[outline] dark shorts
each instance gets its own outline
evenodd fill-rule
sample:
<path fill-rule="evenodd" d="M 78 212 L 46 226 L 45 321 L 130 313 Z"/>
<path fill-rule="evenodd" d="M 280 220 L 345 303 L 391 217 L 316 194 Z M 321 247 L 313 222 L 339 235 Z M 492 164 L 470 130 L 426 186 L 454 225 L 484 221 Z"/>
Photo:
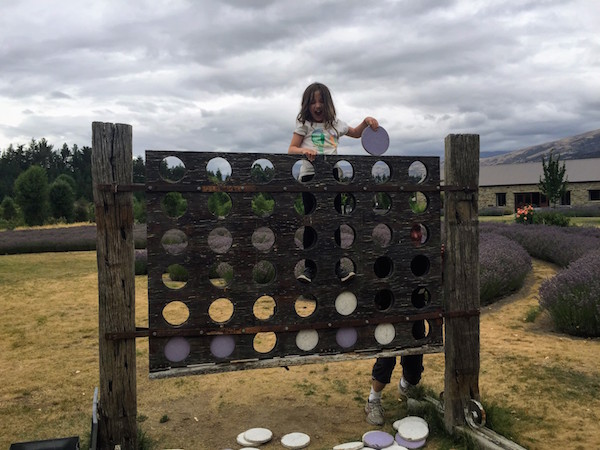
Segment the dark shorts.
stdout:
<path fill-rule="evenodd" d="M 403 376 L 407 382 L 413 385 L 417 385 L 420 381 L 423 370 L 423 355 L 409 355 L 401 357 L 401 363 L 403 370 Z M 372 370 L 372 378 L 384 384 L 390 384 L 392 374 L 396 364 L 396 357 L 386 357 L 384 358 L 377 358 Z"/>

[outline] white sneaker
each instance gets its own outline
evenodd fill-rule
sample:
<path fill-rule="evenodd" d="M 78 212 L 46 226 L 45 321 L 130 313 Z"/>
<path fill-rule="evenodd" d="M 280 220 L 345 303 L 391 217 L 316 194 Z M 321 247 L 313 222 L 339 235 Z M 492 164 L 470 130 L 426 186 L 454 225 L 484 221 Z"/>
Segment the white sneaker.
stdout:
<path fill-rule="evenodd" d="M 384 414 L 384 409 L 381 404 L 381 399 L 375 399 L 377 400 L 368 401 L 365 407 L 366 421 L 371 424 L 379 426 L 383 425 L 385 421 Z"/>

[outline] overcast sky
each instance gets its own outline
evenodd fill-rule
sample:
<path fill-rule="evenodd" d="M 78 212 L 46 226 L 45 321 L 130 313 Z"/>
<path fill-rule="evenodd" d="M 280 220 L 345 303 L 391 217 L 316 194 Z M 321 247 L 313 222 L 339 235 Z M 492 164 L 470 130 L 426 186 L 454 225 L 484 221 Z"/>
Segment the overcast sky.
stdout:
<path fill-rule="evenodd" d="M 356 126 L 366 115 L 375 116 L 390 135 L 390 154 L 443 155 L 443 138 L 450 133 L 480 133 L 482 151 L 509 151 L 600 128 L 600 8 L 596 0 L 465 0 L 337 1 L 261 0 L 191 1 L 175 0 L 18 0 L 0 0 L 0 149 L 45 137 L 57 148 L 66 144 L 91 145 L 91 122 L 98 121 L 132 124 L 135 156 L 149 149 L 180 149 L 206 151 L 287 152 L 304 88 L 315 80 L 330 86 L 339 118 Z M 360 141 L 346 137 L 341 140 L 340 153 L 361 154 Z"/>

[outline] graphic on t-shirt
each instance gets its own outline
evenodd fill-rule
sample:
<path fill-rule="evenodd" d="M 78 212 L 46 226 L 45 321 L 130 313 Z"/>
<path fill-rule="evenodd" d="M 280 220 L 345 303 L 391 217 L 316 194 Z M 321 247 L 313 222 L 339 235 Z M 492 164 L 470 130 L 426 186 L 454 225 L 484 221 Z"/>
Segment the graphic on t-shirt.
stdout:
<path fill-rule="evenodd" d="M 336 151 L 338 144 L 338 138 L 337 133 L 331 130 L 325 130 L 321 128 L 317 128 L 312 132 L 311 136 L 311 140 L 317 149 L 318 153 L 322 154 L 325 153 L 325 149 L 330 149 L 333 150 L 326 153 L 332 153 Z"/>

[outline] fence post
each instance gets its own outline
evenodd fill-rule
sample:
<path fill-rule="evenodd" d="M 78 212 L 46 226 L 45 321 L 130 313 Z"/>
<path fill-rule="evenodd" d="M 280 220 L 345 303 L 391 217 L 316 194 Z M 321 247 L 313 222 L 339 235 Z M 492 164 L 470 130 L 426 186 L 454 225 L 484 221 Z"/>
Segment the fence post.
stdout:
<path fill-rule="evenodd" d="M 98 448 L 112 450 L 118 445 L 127 449 L 137 449 L 137 431 L 136 364 L 135 339 L 107 340 L 104 334 L 108 332 L 130 332 L 135 330 L 135 319 L 133 209 L 132 193 L 101 189 L 99 185 L 132 184 L 133 159 L 132 154 L 132 129 L 131 125 L 94 122 L 92 126 L 92 168 L 93 190 L 97 229 L 97 253 L 99 308 L 99 367 L 100 397 L 98 407 Z"/>
<path fill-rule="evenodd" d="M 454 426 L 465 424 L 464 410 L 471 398 L 480 401 L 479 384 L 480 354 L 480 319 L 478 314 L 465 315 L 460 312 L 471 312 L 479 310 L 479 240 L 478 215 L 479 149 L 479 135 L 466 134 L 462 135 L 449 134 L 445 139 L 445 169 L 444 184 L 449 187 L 465 187 L 465 190 L 449 189 L 445 191 L 444 216 L 446 250 L 444 260 L 444 303 L 447 316 L 445 320 L 445 365 L 444 418 L 446 430 L 453 432 Z"/>

